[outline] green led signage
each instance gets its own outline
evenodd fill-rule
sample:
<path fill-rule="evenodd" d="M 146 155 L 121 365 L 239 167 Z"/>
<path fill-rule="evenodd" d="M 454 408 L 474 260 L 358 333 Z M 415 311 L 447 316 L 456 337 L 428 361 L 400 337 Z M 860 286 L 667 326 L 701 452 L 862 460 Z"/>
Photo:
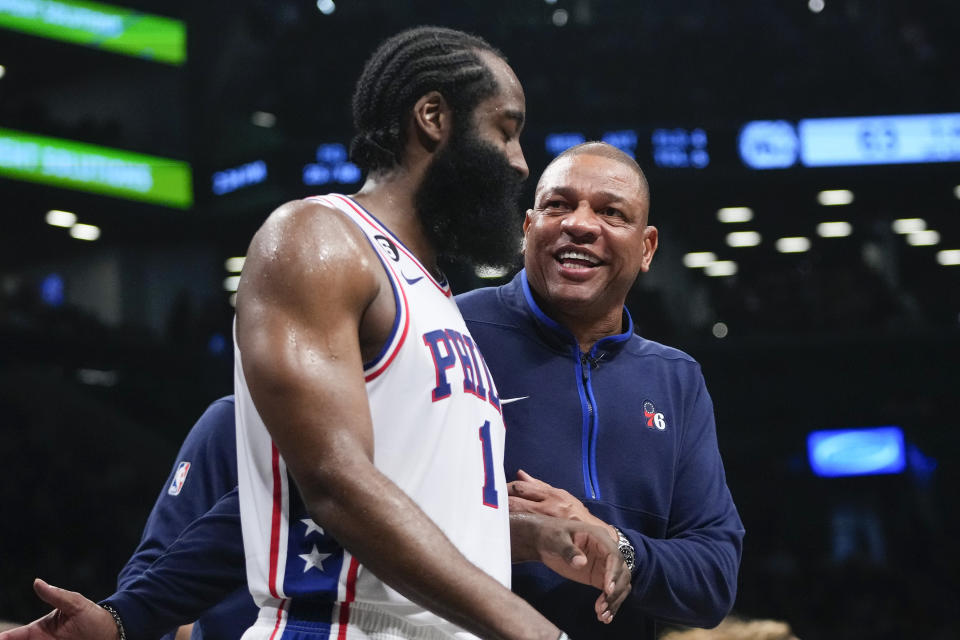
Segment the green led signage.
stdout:
<path fill-rule="evenodd" d="M 186 60 L 186 28 L 182 21 L 100 3 L 80 0 L 0 0 L 0 26 L 38 36 L 65 41 L 175 65 L 181 65 Z"/>
<path fill-rule="evenodd" d="M 35 182 L 181 208 L 189 208 L 192 203 L 192 182 L 190 165 L 186 162 L 66 140 L 0 129 L 0 175 L 20 180 Z"/>

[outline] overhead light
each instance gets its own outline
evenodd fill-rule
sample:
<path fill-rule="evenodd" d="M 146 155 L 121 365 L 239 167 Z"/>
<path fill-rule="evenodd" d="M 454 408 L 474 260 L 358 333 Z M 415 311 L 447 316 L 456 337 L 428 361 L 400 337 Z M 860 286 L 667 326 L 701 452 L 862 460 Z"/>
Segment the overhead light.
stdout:
<path fill-rule="evenodd" d="M 844 221 L 834 221 L 832 222 L 825 222 L 818 224 L 816 229 L 818 236 L 826 238 L 845 237 L 851 235 L 852 231 L 852 225 Z"/>
<path fill-rule="evenodd" d="M 5 76 L 6 70 L 5 66 L 4 65 L 0 65 L 0 78 L 2 78 Z"/>
<path fill-rule="evenodd" d="M 689 268 L 703 268 L 717 260 L 716 254 L 712 252 L 691 252 L 684 255 L 683 260 L 684 265 Z"/>
<path fill-rule="evenodd" d="M 335 11 L 336 7 L 335 3 L 331 0 L 317 0 L 316 4 L 318 9 L 322 14 L 327 15 L 331 15 Z"/>
<path fill-rule="evenodd" d="M 261 111 L 255 111 L 251 117 L 251 122 L 255 125 L 260 127 L 269 128 L 273 127 L 276 123 L 276 116 L 272 113 Z"/>
<path fill-rule="evenodd" d="M 568 12 L 564 9 L 558 9 L 553 12 L 552 19 L 553 24 L 558 27 L 562 27 L 566 25 L 568 21 L 569 17 Z"/>
<path fill-rule="evenodd" d="M 952 249 L 950 250 L 942 250 L 937 252 L 936 259 L 939 264 L 946 266 L 951 266 L 960 265 L 960 249 Z"/>
<path fill-rule="evenodd" d="M 808 251 L 810 249 L 811 243 L 809 239 L 805 237 L 784 237 L 777 240 L 775 244 L 777 251 L 784 253 L 799 253 Z"/>
<path fill-rule="evenodd" d="M 225 291 L 235 292 L 238 288 L 241 276 L 237 275 L 232 275 L 225 278 L 223 282 L 223 286 Z"/>
<path fill-rule="evenodd" d="M 854 198 L 854 193 L 848 190 L 843 189 L 839 190 L 825 190 L 818 193 L 817 199 L 820 204 L 826 206 L 834 206 L 847 205 L 853 202 Z"/>
<path fill-rule="evenodd" d="M 499 267 L 484 265 L 479 265 L 475 267 L 475 273 L 479 278 L 486 279 L 492 279 L 504 277 L 509 273 L 509 267 Z"/>
<path fill-rule="evenodd" d="M 234 292 L 229 296 L 228 301 L 231 306 L 235 308 L 237 299 L 237 294 Z"/>
<path fill-rule="evenodd" d="M 819 13 L 823 11 L 825 7 L 825 3 L 824 0 L 808 0 L 808 8 L 811 12 L 815 13 Z"/>
<path fill-rule="evenodd" d="M 924 230 L 908 234 L 906 240 L 912 246 L 932 246 L 940 243 L 940 233 L 934 230 Z"/>
<path fill-rule="evenodd" d="M 725 338 L 729 334 L 729 329 L 727 324 L 723 322 L 716 322 L 712 328 L 712 332 L 715 337 L 719 339 Z"/>
<path fill-rule="evenodd" d="M 94 225 L 80 223 L 76 223 L 70 227 L 70 236 L 76 239 L 88 241 L 96 241 L 100 236 L 101 232 L 100 228 Z"/>
<path fill-rule="evenodd" d="M 898 234 L 909 234 L 919 232 L 926 229 L 926 221 L 920 218 L 904 218 L 894 220 L 891 226 L 894 232 Z"/>
<path fill-rule="evenodd" d="M 76 224 L 77 216 L 71 212 L 59 210 L 51 210 L 46 213 L 45 220 L 48 225 L 60 227 L 69 228 Z"/>
<path fill-rule="evenodd" d="M 704 271 L 708 276 L 717 277 L 730 276 L 736 274 L 738 269 L 737 262 L 727 260 L 725 261 L 716 261 L 704 267 Z"/>
<path fill-rule="evenodd" d="M 737 223 L 750 221 L 753 217 L 753 210 L 748 207 L 725 207 L 717 210 L 717 217 L 720 222 L 725 223 Z"/>
<path fill-rule="evenodd" d="M 727 233 L 726 240 L 727 245 L 731 247 L 750 247 L 759 245 L 762 239 L 760 234 L 755 231 L 740 231 L 736 232 Z"/>
<path fill-rule="evenodd" d="M 957 185 L 954 189 L 954 194 L 957 199 L 960 199 L 960 185 Z"/>
<path fill-rule="evenodd" d="M 233 273 L 237 273 L 241 272 L 245 262 L 245 257 L 229 257 L 225 262 L 225 267 L 226 271 Z"/>

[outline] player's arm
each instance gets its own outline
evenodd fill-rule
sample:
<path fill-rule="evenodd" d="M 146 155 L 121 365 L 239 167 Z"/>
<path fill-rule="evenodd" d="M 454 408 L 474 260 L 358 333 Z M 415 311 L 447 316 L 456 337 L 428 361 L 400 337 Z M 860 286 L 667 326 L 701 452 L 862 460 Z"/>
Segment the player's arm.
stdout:
<path fill-rule="evenodd" d="M 599 622 L 610 623 L 631 589 L 631 573 L 624 563 L 617 546 L 609 537 L 605 528 L 576 520 L 518 511 L 510 513 L 512 562 L 538 561 L 568 579 L 597 588 L 600 592 L 595 603 L 595 611 Z"/>
<path fill-rule="evenodd" d="M 393 296 L 378 259 L 362 233 L 342 215 L 315 204 L 297 203 L 285 206 L 272 215 L 252 241 L 238 293 L 237 336 L 244 374 L 255 404 L 298 487 L 310 516 L 380 579 L 410 599 L 482 637 L 556 639 L 560 631 L 526 603 L 467 560 L 418 506 L 373 465 L 373 431 L 363 372 L 364 348 L 387 336 L 378 328 L 393 325 Z M 384 323 L 382 304 L 389 299 L 391 307 Z"/>

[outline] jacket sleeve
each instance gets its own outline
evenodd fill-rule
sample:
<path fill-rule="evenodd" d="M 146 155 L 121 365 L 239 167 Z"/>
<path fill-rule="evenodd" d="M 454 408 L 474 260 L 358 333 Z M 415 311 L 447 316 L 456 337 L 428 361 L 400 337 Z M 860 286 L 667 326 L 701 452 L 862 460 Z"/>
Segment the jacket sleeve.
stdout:
<path fill-rule="evenodd" d="M 238 492 L 236 487 L 220 499 L 208 512 L 188 525 L 184 530 L 147 569 L 126 581 L 123 588 L 102 602 L 112 606 L 119 612 L 129 640 L 144 640 L 161 636 L 178 626 L 196 620 L 203 612 L 246 584 L 245 564 L 240 519 Z"/>
<path fill-rule="evenodd" d="M 149 516 L 139 545 L 118 576 L 118 588 L 122 589 L 144 572 L 182 532 L 192 522 L 205 513 L 225 494 L 237 485 L 234 404 L 232 396 L 228 396 L 212 403 L 188 433 L 165 484 L 161 490 Z M 174 485 L 178 472 L 183 480 Z"/>
<path fill-rule="evenodd" d="M 636 531 L 624 529 L 623 533 L 631 541 L 636 553 L 636 565 L 630 602 L 658 619 L 681 624 L 706 627 L 715 626 L 727 615 L 734 604 L 744 529 L 726 483 L 724 469 L 718 448 L 712 402 L 698 368 L 696 389 L 686 417 L 679 453 L 667 532 L 664 539 L 651 538 Z"/>

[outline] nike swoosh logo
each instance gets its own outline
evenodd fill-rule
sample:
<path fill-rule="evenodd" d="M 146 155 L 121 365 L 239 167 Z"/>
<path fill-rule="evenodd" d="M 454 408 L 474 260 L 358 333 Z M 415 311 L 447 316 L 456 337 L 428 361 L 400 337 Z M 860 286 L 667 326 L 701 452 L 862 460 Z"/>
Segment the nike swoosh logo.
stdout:
<path fill-rule="evenodd" d="M 517 397 L 513 398 L 503 399 L 500 400 L 501 405 L 509 404 L 515 402 L 529 398 L 531 396 L 527 396 Z"/>
<path fill-rule="evenodd" d="M 412 279 L 408 277 L 401 271 L 401 274 L 406 282 L 410 285 L 413 285 L 420 281 L 424 276 L 420 276 Z"/>

